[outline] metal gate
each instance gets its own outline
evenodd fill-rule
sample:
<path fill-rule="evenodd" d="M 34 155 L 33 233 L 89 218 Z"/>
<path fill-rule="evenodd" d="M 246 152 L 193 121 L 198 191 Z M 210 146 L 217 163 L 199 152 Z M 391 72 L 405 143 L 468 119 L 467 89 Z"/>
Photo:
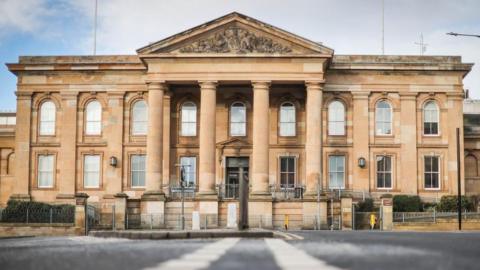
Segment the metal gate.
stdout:
<path fill-rule="evenodd" d="M 86 233 L 87 235 L 89 231 L 95 227 L 99 225 L 100 221 L 100 214 L 98 210 L 95 206 L 86 204 L 88 205 L 84 206 L 86 207 L 86 216 L 85 221 Z"/>

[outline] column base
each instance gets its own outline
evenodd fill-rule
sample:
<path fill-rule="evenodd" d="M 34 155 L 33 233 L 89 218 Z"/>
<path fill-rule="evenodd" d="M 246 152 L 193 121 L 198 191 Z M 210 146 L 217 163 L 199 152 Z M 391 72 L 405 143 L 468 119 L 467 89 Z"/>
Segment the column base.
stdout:
<path fill-rule="evenodd" d="M 248 222 L 249 228 L 273 228 L 273 205 L 271 195 L 268 200 L 261 200 L 257 197 L 255 200 L 250 199 L 248 203 Z"/>

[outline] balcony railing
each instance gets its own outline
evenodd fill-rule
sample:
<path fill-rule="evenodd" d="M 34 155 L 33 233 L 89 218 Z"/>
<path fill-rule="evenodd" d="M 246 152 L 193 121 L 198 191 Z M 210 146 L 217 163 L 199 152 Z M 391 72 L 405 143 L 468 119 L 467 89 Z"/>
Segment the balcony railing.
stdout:
<path fill-rule="evenodd" d="M 182 187 L 179 185 L 170 185 L 169 188 L 170 193 L 170 197 L 173 199 L 181 199 L 182 197 Z M 196 189 L 196 185 L 192 184 L 190 185 L 188 185 L 185 187 L 183 189 L 184 198 L 187 199 L 194 199 L 195 197 Z"/>

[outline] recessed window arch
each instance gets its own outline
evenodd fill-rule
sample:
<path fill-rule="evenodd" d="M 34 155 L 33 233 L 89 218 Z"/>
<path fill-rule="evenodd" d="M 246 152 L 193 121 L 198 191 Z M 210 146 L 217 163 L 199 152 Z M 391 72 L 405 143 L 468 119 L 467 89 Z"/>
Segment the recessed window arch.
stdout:
<path fill-rule="evenodd" d="M 280 136 L 296 136 L 296 110 L 295 105 L 291 102 L 285 102 L 281 104 L 280 108 L 280 112 L 279 121 L 280 127 L 279 132 Z"/>
<path fill-rule="evenodd" d="M 140 135 L 146 135 L 147 133 L 148 119 L 148 109 L 146 101 L 142 99 L 135 101 L 132 106 L 132 112 L 131 121 L 132 125 L 131 130 L 131 134 L 135 136 Z"/>
<path fill-rule="evenodd" d="M 97 100 L 91 100 L 87 105 L 85 110 L 86 114 L 85 121 L 86 119 L 85 134 L 88 135 L 100 135 L 102 130 L 102 107 L 99 101 Z"/>
<path fill-rule="evenodd" d="M 477 158 L 473 155 L 472 154 L 468 154 L 465 158 L 464 164 L 465 168 L 465 177 L 477 177 L 478 175 L 478 162 Z"/>
<path fill-rule="evenodd" d="M 183 103 L 181 107 L 181 133 L 180 131 L 181 136 L 196 136 L 197 124 L 197 107 L 195 103 L 190 101 L 186 101 L 188 102 Z"/>
<path fill-rule="evenodd" d="M 233 102 L 230 108 L 230 135 L 233 136 L 246 136 L 246 105 L 242 102 Z"/>
<path fill-rule="evenodd" d="M 437 105 L 435 101 L 432 100 L 428 101 L 424 104 L 423 112 L 424 130 L 424 135 L 438 135 L 439 133 L 439 110 Z"/>
<path fill-rule="evenodd" d="M 49 100 L 47 100 L 41 104 L 40 111 L 40 115 L 39 134 L 42 135 L 55 135 L 56 119 L 56 107 L 53 101 Z"/>
<path fill-rule="evenodd" d="M 337 100 L 334 100 L 329 104 L 328 109 L 328 134 L 331 135 L 341 136 L 345 135 L 345 107 L 343 103 Z"/>
<path fill-rule="evenodd" d="M 392 119 L 393 117 L 391 104 L 385 100 L 380 100 L 376 105 L 375 113 L 376 125 L 376 135 L 391 135 L 392 133 Z"/>

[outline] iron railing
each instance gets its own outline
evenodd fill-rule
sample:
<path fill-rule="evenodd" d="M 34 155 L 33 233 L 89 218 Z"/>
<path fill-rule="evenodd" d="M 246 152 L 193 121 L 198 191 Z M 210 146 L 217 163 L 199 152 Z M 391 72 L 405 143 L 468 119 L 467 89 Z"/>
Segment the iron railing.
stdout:
<path fill-rule="evenodd" d="M 283 185 L 279 186 L 271 185 L 270 187 L 270 191 L 274 200 L 286 200 L 303 199 L 303 195 L 305 188 L 304 186 L 287 185 Z"/>
<path fill-rule="evenodd" d="M 398 223 L 415 222 L 430 222 L 435 223 L 440 220 L 446 220 L 446 221 L 458 219 L 458 212 L 445 212 L 430 211 L 426 212 L 393 212 L 393 221 Z M 461 213 L 462 220 L 476 219 L 480 219 L 480 212 L 470 212 L 466 211 Z"/>
<path fill-rule="evenodd" d="M 75 219 L 75 207 L 64 208 L 50 207 L 51 208 L 34 209 L 27 208 L 17 209 L 0 209 L 0 222 L 17 223 L 74 223 Z"/>

